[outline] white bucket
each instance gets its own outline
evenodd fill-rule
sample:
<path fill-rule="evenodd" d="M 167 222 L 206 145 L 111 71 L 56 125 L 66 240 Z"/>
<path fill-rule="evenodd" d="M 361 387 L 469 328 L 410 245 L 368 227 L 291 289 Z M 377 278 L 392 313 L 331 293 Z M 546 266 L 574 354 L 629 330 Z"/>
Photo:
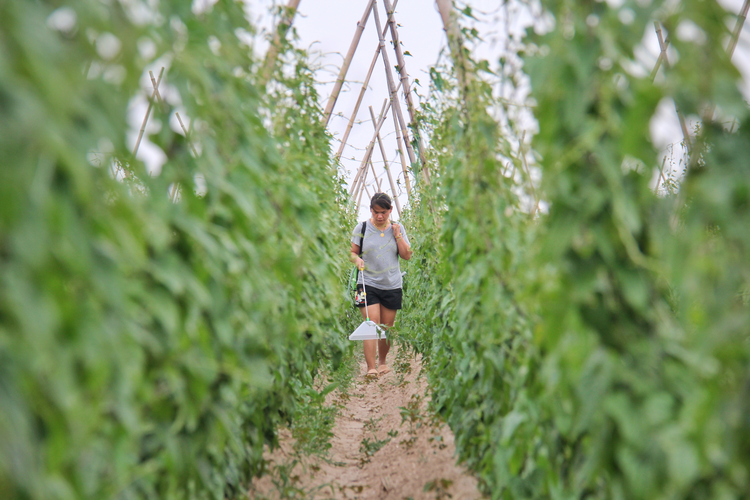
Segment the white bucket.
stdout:
<path fill-rule="evenodd" d="M 360 326 L 349 336 L 349 341 L 368 340 L 386 339 L 386 331 L 379 327 L 375 322 L 367 320 L 362 322 Z"/>

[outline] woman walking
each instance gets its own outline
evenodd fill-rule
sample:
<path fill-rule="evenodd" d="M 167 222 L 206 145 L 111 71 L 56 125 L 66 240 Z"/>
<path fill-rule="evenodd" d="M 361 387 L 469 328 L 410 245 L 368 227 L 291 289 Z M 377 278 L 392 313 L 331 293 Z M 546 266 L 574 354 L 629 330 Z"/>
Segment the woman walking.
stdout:
<path fill-rule="evenodd" d="M 413 256 L 407 234 L 398 223 L 391 223 L 389 218 L 392 210 L 391 198 L 386 193 L 377 193 L 372 197 L 370 206 L 371 218 L 355 227 L 352 234 L 350 259 L 360 271 L 357 282 L 357 290 L 355 296 L 355 305 L 360 308 L 363 317 L 386 327 L 393 327 L 397 311 L 402 308 L 402 277 L 399 264 L 399 257 L 408 260 Z M 385 360 L 390 347 L 388 339 L 363 341 L 368 376 L 384 375 L 390 371 Z M 363 287 L 363 279 L 366 290 L 366 311 Z M 376 355 L 379 361 L 376 366 Z"/>

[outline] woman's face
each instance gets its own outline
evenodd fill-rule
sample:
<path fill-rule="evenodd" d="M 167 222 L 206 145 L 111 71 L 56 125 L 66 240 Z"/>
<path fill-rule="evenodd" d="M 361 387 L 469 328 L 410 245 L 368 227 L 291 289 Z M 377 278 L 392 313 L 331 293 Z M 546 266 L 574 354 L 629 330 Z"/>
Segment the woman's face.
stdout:
<path fill-rule="evenodd" d="M 392 209 L 386 209 L 376 204 L 371 210 L 374 222 L 378 225 L 381 225 L 388 221 L 391 213 Z"/>

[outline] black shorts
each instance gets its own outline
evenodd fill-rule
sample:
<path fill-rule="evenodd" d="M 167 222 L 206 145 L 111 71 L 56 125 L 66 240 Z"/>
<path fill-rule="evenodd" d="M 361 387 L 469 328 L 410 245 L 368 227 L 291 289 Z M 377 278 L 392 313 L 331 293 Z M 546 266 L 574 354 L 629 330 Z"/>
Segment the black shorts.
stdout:
<path fill-rule="evenodd" d="M 367 305 L 380 304 L 387 309 L 398 310 L 402 308 L 402 289 L 384 290 L 369 286 L 366 289 L 366 298 Z M 355 296 L 355 307 L 365 308 L 365 301 L 362 293 L 363 289 L 363 285 L 357 283 L 357 290 Z"/>

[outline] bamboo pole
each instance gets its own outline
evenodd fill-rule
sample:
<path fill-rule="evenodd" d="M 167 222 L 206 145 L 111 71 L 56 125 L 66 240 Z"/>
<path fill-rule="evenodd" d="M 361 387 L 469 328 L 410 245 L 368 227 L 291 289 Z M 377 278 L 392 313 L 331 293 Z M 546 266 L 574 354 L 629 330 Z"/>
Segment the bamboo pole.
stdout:
<path fill-rule="evenodd" d="M 274 67 L 280 50 L 282 37 L 285 38 L 294 18 L 301 0 L 290 0 L 284 10 L 282 16 L 276 28 L 273 40 L 270 45 L 265 57 L 260 82 L 261 86 L 265 86 L 270 79 Z"/>
<path fill-rule="evenodd" d="M 357 168 L 354 179 L 352 180 L 352 184 L 350 190 L 350 195 L 353 195 L 357 186 L 358 186 L 359 181 L 362 174 L 362 170 L 361 165 Z"/>
<path fill-rule="evenodd" d="M 359 109 L 365 93 L 380 51 L 380 47 L 378 45 L 378 49 L 375 54 L 370 65 L 353 110 L 343 136 L 338 150 L 335 155 L 335 159 L 340 159 L 347 142 Z"/>
<path fill-rule="evenodd" d="M 528 180 L 532 193 L 535 203 L 534 207 L 531 214 L 532 220 L 535 215 L 538 208 L 539 202 L 532 179 L 531 180 L 530 170 L 525 156 L 525 152 L 523 148 L 523 144 L 525 140 L 526 131 L 524 129 L 521 139 L 519 143 L 519 154 L 522 160 L 522 164 L 525 168 Z"/>
<path fill-rule="evenodd" d="M 179 194 L 181 187 L 179 182 L 175 182 L 170 187 L 168 194 L 168 199 L 173 203 L 175 203 Z M 164 106 L 165 102 L 162 98 L 158 90 L 158 83 L 155 79 L 153 73 L 149 69 L 149 75 L 157 101 Z M 192 150 L 195 157 L 198 157 L 197 152 L 189 139 L 187 130 L 178 112 L 175 112 L 175 114 L 188 142 L 188 143 Z"/>
<path fill-rule="evenodd" d="M 651 72 L 650 77 L 652 83 L 654 82 L 659 69 L 662 65 L 664 52 L 660 50 L 660 52 L 655 65 Z M 669 35 L 664 41 L 665 45 L 665 50 L 669 47 L 670 41 Z"/>
<path fill-rule="evenodd" d="M 163 112 L 165 110 L 164 106 L 165 102 L 162 98 L 158 89 L 158 85 L 152 71 L 150 70 L 148 71 L 150 79 L 152 83 L 152 87 L 157 100 L 161 105 L 162 103 L 162 108 Z"/>
<path fill-rule="evenodd" d="M 139 148 L 141 142 L 144 134 L 148 119 L 150 115 L 153 105 L 164 71 L 165 67 L 162 67 L 159 76 L 158 80 L 156 82 L 155 87 L 150 99 L 146 114 L 143 120 L 142 124 L 133 152 L 133 156 L 135 157 Z"/>
<path fill-rule="evenodd" d="M 669 71 L 669 62 L 667 52 L 666 53 L 667 47 L 664 41 L 661 27 L 658 21 L 655 21 L 654 23 L 658 40 L 660 46 L 662 59 L 665 71 Z M 692 143 L 685 119 L 681 111 L 675 101 L 675 107 L 682 131 L 685 143 L 689 153 L 691 153 L 692 147 Z"/>
<path fill-rule="evenodd" d="M 356 199 L 360 188 L 360 184 L 362 180 L 362 177 L 364 173 L 360 167 L 358 170 L 354 180 L 352 183 L 351 190 L 350 194 L 353 199 Z"/>
<path fill-rule="evenodd" d="M 742 29 L 747 17 L 748 11 L 750 8 L 750 0 L 746 0 L 738 16 L 737 22 L 733 31 L 727 51 L 730 60 L 731 60 L 739 38 Z"/>
<path fill-rule="evenodd" d="M 367 158 L 367 163 L 360 165 L 360 168 L 357 169 L 356 185 L 354 186 L 353 197 L 356 198 L 365 182 L 367 170 L 367 166 L 371 164 L 370 158 Z M 373 175 L 375 175 L 375 170 L 373 167 Z M 369 156 L 372 157 L 372 155 Z"/>
<path fill-rule="evenodd" d="M 341 156 L 346 145 L 346 141 L 348 140 L 349 131 L 350 132 L 359 109 L 364 92 L 362 91 L 355 106 L 355 110 L 351 116 L 348 124 L 345 133 L 335 157 L 338 160 Z M 377 58 L 373 60 L 376 62 Z M 365 88 L 363 85 L 363 91 Z M 400 89 L 400 82 L 399 87 Z"/>
<path fill-rule="evenodd" d="M 664 176 L 663 171 L 666 160 L 666 154 L 664 157 L 659 171 L 660 175 L 657 181 L 657 184 L 654 190 L 654 194 L 658 194 L 658 190 L 660 186 L 661 181 L 663 180 L 665 184 L 665 186 L 667 182 Z"/>
<path fill-rule="evenodd" d="M 365 162 L 361 163 L 357 170 L 357 174 L 353 182 L 352 191 L 352 197 L 356 198 L 362 185 L 363 185 L 367 168 L 367 162 L 369 162 L 369 156 L 365 156 Z"/>
<path fill-rule="evenodd" d="M 386 99 L 384 103 L 384 107 L 381 111 L 381 117 L 380 117 L 372 139 L 369 144 L 362 162 L 358 170 L 360 173 L 359 180 L 361 185 L 364 185 L 367 172 L 366 167 L 366 163 L 371 157 L 377 135 L 379 134 L 380 129 L 384 123 L 387 111 L 386 106 L 390 100 Z M 356 194 L 356 181 L 351 193 L 353 198 L 357 198 L 361 198 L 361 187 L 359 190 L 359 197 Z"/>
<path fill-rule="evenodd" d="M 168 198 L 172 203 L 176 203 L 176 202 L 181 190 L 179 183 L 175 182 L 170 187 L 168 194 Z"/>
<path fill-rule="evenodd" d="M 368 161 L 374 147 L 377 135 L 382 127 L 385 117 L 392 100 L 385 99 L 383 107 L 381 110 L 381 116 L 372 139 L 368 145 L 366 149 L 365 155 L 358 169 L 358 174 L 355 178 L 355 182 L 357 181 L 358 177 L 360 177 L 363 170 L 366 166 L 366 162 Z"/>
<path fill-rule="evenodd" d="M 189 137 L 189 133 L 185 126 L 184 125 L 179 113 L 180 112 L 175 112 L 175 114 L 188 142 L 193 153 L 196 158 L 198 157 L 198 154 L 192 142 Z"/>
<path fill-rule="evenodd" d="M 345 147 L 363 98 L 369 84 L 370 79 L 378 58 L 381 48 L 379 43 L 374 54 L 369 68 L 359 94 L 342 139 L 338 150 L 335 157 L 338 160 L 341 156 Z M 383 37 L 387 29 L 386 27 L 383 33 Z M 396 0 L 395 4 L 399 2 Z"/>
<path fill-rule="evenodd" d="M 394 14 L 395 14 L 395 4 L 392 6 L 390 0 L 383 0 L 388 18 L 386 23 L 390 30 L 398 65 L 398 71 L 401 77 L 402 89 L 406 102 L 408 111 L 417 145 L 424 175 L 429 183 L 429 172 L 427 168 L 426 161 L 422 139 L 417 126 L 416 114 L 411 93 L 409 78 L 406 69 L 406 63 L 401 46 Z"/>
<path fill-rule="evenodd" d="M 399 199 L 398 199 L 396 187 L 391 173 L 389 167 L 385 149 L 379 132 L 377 135 L 377 139 L 381 153 L 384 162 L 384 166 L 390 185 L 395 202 L 399 219 L 401 215 L 401 208 Z M 373 126 L 375 126 L 375 117 L 374 112 L 371 105 L 369 106 L 369 110 L 372 120 Z"/>
<path fill-rule="evenodd" d="M 378 192 L 382 192 L 382 189 L 381 184 L 379 180 L 375 171 L 375 168 L 371 157 L 368 163 L 369 163 L 376 185 L 377 189 L 378 187 Z"/>
<path fill-rule="evenodd" d="M 408 129 L 402 113 L 391 71 L 391 67 L 385 46 L 385 39 L 380 35 L 382 30 L 377 6 L 373 6 L 373 11 L 381 48 L 381 53 L 385 68 L 385 72 L 392 103 L 400 123 L 403 137 L 408 139 Z M 411 164 L 416 164 L 416 157 L 410 142 L 405 139 L 405 143 Z"/>
<path fill-rule="evenodd" d="M 325 109 L 323 121 L 325 126 L 327 126 L 333 109 L 344 81 L 353 56 L 356 50 L 367 21 L 372 10 L 375 0 L 368 0 L 366 9 L 357 25 L 356 31 L 347 54 L 336 81 L 331 95 Z"/>
<path fill-rule="evenodd" d="M 358 180 L 356 186 L 353 186 L 354 189 L 353 190 L 351 194 L 351 197 L 353 201 L 357 200 L 360 186 L 359 179 Z"/>
<path fill-rule="evenodd" d="M 189 139 L 189 135 L 188 131 L 184 125 L 179 112 L 175 112 L 176 117 L 184 133 L 190 147 L 193 153 L 196 158 L 198 155 L 196 150 L 192 143 Z M 154 77 L 153 73 L 149 69 L 149 74 L 155 93 L 157 100 L 162 104 L 166 103 L 162 98 L 158 90 L 158 85 Z"/>
<path fill-rule="evenodd" d="M 371 154 L 369 159 L 368 157 L 367 163 L 363 165 L 363 169 L 362 173 L 359 178 L 355 196 L 356 198 L 358 193 L 361 197 L 361 191 L 366 181 L 368 173 L 368 169 L 367 168 L 371 161 L 370 162 Z M 374 176 L 374 167 L 372 170 Z"/>
<path fill-rule="evenodd" d="M 436 4 L 442 19 L 447 36 L 449 45 L 454 61 L 458 61 L 459 70 L 457 74 L 459 85 L 466 95 L 467 89 L 467 80 L 471 76 L 466 73 L 463 58 L 463 54 L 460 45 L 461 36 L 459 28 L 452 11 L 453 7 L 452 0 L 436 0 Z"/>
<path fill-rule="evenodd" d="M 404 152 L 404 148 L 402 146 L 402 138 L 398 124 L 398 119 L 392 107 L 391 114 L 393 118 L 395 131 L 396 131 L 396 137 L 397 147 L 401 163 L 402 169 L 404 174 L 407 193 L 411 193 L 411 185 L 406 165 L 406 160 Z"/>
<path fill-rule="evenodd" d="M 361 185 L 361 187 L 358 192 L 357 203 L 356 208 L 356 212 L 359 212 L 359 208 L 361 204 L 361 201 L 362 195 L 364 191 L 367 174 L 367 170 L 365 169 L 362 180 Z"/>

